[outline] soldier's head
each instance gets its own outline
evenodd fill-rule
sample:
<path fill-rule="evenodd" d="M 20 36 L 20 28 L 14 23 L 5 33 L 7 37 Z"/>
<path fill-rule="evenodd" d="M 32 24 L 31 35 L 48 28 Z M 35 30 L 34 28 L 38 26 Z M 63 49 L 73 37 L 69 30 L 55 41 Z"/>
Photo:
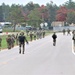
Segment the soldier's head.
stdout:
<path fill-rule="evenodd" d="M 8 36 L 9 37 L 11 37 L 10 33 Z"/>
<path fill-rule="evenodd" d="M 12 36 L 15 36 L 13 33 Z"/>
<path fill-rule="evenodd" d="M 54 34 L 56 33 L 55 31 Z"/>
<path fill-rule="evenodd" d="M 24 35 L 24 32 L 21 32 L 20 35 Z"/>

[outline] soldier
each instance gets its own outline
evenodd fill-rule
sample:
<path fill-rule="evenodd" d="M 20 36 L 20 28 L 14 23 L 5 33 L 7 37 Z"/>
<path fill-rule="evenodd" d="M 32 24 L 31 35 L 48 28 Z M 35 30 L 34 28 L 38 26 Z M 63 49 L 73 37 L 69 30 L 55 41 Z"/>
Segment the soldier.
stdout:
<path fill-rule="evenodd" d="M 72 34 L 74 34 L 75 29 L 74 31 L 73 29 Z"/>
<path fill-rule="evenodd" d="M 43 39 L 45 36 L 45 31 L 43 29 L 42 35 L 43 33 Z"/>
<path fill-rule="evenodd" d="M 28 45 L 28 42 L 25 36 L 24 37 L 24 32 L 21 32 L 19 38 L 18 36 L 19 44 L 19 52 L 21 55 L 21 48 L 23 45 L 23 52 L 22 52 L 24 55 L 25 47 L 25 41 Z"/>
<path fill-rule="evenodd" d="M 12 47 L 14 47 L 15 39 L 15 35 L 13 34 L 12 33 L 11 38 Z"/>
<path fill-rule="evenodd" d="M 39 31 L 36 32 L 37 38 L 38 40 L 39 38 Z"/>
<path fill-rule="evenodd" d="M 67 30 L 67 35 L 70 34 L 71 36 L 70 31 L 70 29 Z"/>
<path fill-rule="evenodd" d="M 33 33 L 31 31 L 30 33 L 30 38 L 31 42 L 33 38 Z"/>
<path fill-rule="evenodd" d="M 11 35 L 8 35 L 8 37 L 6 39 L 8 49 L 11 49 L 12 44 L 11 40 L 12 42 Z"/>
<path fill-rule="evenodd" d="M 63 29 L 63 35 L 65 35 L 65 29 Z"/>
<path fill-rule="evenodd" d="M 73 32 L 73 39 L 72 37 L 74 48 L 73 46 L 75 52 L 75 29 Z"/>
<path fill-rule="evenodd" d="M 16 40 L 16 45 L 18 45 L 18 33 L 17 33 L 15 38 Z"/>
<path fill-rule="evenodd" d="M 26 30 L 26 33 L 28 37 L 29 31 L 30 30 Z"/>
<path fill-rule="evenodd" d="M 0 51 L 1 49 L 2 38 L 0 36 Z"/>
<path fill-rule="evenodd" d="M 56 40 L 57 36 L 55 33 L 55 31 L 53 35 L 52 34 L 53 42 L 53 46 L 57 45 L 56 44 Z"/>
<path fill-rule="evenodd" d="M 34 40 L 36 40 L 36 32 L 34 30 Z"/>
<path fill-rule="evenodd" d="M 41 40 L 42 36 L 42 31 L 40 29 L 39 33 L 39 37 Z"/>

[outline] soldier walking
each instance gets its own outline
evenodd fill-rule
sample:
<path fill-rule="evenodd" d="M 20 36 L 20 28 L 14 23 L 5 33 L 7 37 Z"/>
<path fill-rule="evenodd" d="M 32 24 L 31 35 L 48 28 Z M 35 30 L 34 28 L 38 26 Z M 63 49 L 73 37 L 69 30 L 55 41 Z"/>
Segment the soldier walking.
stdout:
<path fill-rule="evenodd" d="M 13 49 L 15 42 L 15 35 L 13 33 L 11 36 L 11 41 L 12 45 L 11 45 Z"/>
<path fill-rule="evenodd" d="M 66 32 L 64 28 L 63 30 L 63 35 L 65 35 L 65 31 Z"/>
<path fill-rule="evenodd" d="M 67 30 L 67 35 L 70 34 L 71 36 L 70 29 Z"/>
<path fill-rule="evenodd" d="M 8 49 L 11 49 L 12 44 L 11 40 L 12 42 L 11 35 L 8 35 L 8 37 L 6 39 Z"/>
<path fill-rule="evenodd" d="M 17 33 L 15 38 L 16 40 L 16 45 L 18 45 L 18 33 Z"/>
<path fill-rule="evenodd" d="M 0 51 L 1 49 L 2 44 L 1 46 L 2 41 L 2 38 L 0 36 Z"/>
<path fill-rule="evenodd" d="M 73 32 L 73 38 L 72 36 L 73 43 L 73 48 L 75 53 L 75 29 Z"/>
<path fill-rule="evenodd" d="M 34 33 L 30 32 L 30 41 L 34 40 L 33 39 L 33 34 Z"/>
<path fill-rule="evenodd" d="M 24 32 L 21 32 L 18 38 L 19 42 L 19 52 L 21 55 L 21 46 L 23 49 L 23 53 L 22 51 L 23 55 L 25 51 L 25 41 L 28 45 L 28 42 L 25 36 L 24 37 Z"/>
<path fill-rule="evenodd" d="M 45 31 L 43 31 L 42 33 L 43 35 L 43 39 L 45 36 Z"/>
<path fill-rule="evenodd" d="M 36 33 L 35 30 L 33 36 L 34 34 L 34 40 L 36 40 Z"/>
<path fill-rule="evenodd" d="M 57 36 L 55 33 L 55 31 L 53 35 L 52 34 L 53 42 L 53 46 L 57 45 L 56 44 L 56 40 Z"/>

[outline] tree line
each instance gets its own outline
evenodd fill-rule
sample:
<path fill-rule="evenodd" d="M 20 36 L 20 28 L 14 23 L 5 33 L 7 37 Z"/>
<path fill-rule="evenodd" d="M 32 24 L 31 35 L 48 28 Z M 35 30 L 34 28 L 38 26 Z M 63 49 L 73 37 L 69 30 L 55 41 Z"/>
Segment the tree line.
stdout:
<path fill-rule="evenodd" d="M 63 4 L 59 6 L 58 6 L 52 2 L 45 4 L 47 5 L 42 5 L 40 6 L 39 4 L 35 4 L 32 2 L 27 3 L 24 7 L 24 5 L 21 5 L 17 4 L 19 5 L 13 4 L 11 6 L 7 5 L 4 3 L 3 2 L 1 6 L 0 4 L 0 22 L 5 22 L 6 21 L 10 22 L 15 25 L 19 23 L 25 23 L 25 26 L 27 24 L 35 27 L 39 27 L 40 23 L 42 23 L 47 22 L 49 27 L 50 27 L 52 22 L 55 21 L 63 21 L 69 23 L 67 24 L 75 23 L 75 2 L 74 2 L 71 0 L 68 1 Z"/>

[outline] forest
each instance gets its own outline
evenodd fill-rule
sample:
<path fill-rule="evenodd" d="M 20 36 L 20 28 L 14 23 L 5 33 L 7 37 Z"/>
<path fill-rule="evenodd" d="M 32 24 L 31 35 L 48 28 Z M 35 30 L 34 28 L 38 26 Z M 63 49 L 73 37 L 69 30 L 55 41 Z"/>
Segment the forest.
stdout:
<path fill-rule="evenodd" d="M 67 24 L 71 24 L 74 23 L 75 25 L 75 2 L 71 0 L 68 1 L 63 4 L 59 6 L 58 6 L 51 1 L 52 2 L 45 4 L 47 5 L 41 5 L 41 6 L 37 3 L 36 5 L 35 3 L 31 1 L 24 6 L 25 5 L 21 5 L 17 4 L 19 5 L 13 4 L 11 6 L 7 5 L 4 3 L 3 2 L 1 6 L 0 4 L 0 22 L 11 22 L 13 24 L 20 24 L 25 23 L 25 27 L 27 25 L 35 26 L 33 27 L 39 27 L 40 23 L 42 23 L 47 22 L 49 27 L 50 25 L 51 27 L 51 23 L 54 21 L 63 21 L 69 23 Z"/>

